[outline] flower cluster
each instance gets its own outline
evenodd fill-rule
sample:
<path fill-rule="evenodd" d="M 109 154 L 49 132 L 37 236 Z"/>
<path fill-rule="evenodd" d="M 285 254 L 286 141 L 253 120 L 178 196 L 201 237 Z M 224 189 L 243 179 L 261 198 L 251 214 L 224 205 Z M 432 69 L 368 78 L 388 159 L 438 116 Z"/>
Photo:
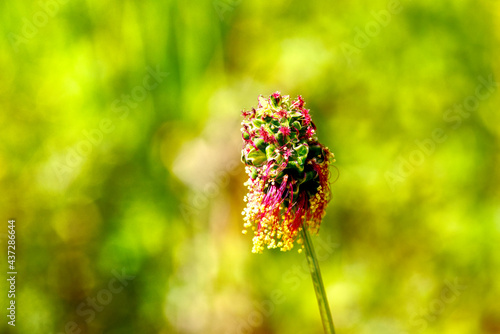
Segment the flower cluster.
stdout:
<path fill-rule="evenodd" d="M 328 164 L 334 161 L 334 156 L 327 147 L 318 142 L 315 131 L 316 128 L 301 96 L 292 101 L 289 96 L 277 92 L 266 98 L 260 95 L 258 107 L 248 111 L 243 111 L 242 132 L 244 143 L 241 159 L 246 165 L 246 171 L 249 177 L 245 184 L 248 188 L 248 193 L 244 199 L 248 206 L 243 210 L 245 234 L 249 228 L 254 232 L 252 253 L 261 253 L 264 248 L 280 248 L 283 252 L 292 249 L 295 241 L 302 245 L 302 239 L 297 235 L 304 224 L 312 233 L 317 233 L 330 197 Z"/>

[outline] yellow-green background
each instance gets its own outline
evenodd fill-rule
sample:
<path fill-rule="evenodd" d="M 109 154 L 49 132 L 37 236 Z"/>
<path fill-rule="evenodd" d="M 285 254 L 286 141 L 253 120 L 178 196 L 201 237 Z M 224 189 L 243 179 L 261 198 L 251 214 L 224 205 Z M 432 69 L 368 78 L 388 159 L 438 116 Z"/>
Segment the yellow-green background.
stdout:
<path fill-rule="evenodd" d="M 1 278 L 7 273 L 7 219 L 17 219 L 17 327 L 6 326 L 7 284 L 1 279 L 1 333 L 64 333 L 67 322 L 76 321 L 82 333 L 317 333 L 323 332 L 310 278 L 302 268 L 304 254 L 269 251 L 262 255 L 251 254 L 251 236 L 241 235 L 245 175 L 240 160 L 240 110 L 256 105 L 258 94 L 282 93 L 303 96 L 318 127 L 319 137 L 337 156 L 332 198 L 318 238 L 313 239 L 322 254 L 321 268 L 338 334 L 500 333 L 500 240 L 499 169 L 500 123 L 498 90 L 492 90 L 467 117 L 446 121 L 447 110 L 475 95 L 481 78 L 499 78 L 500 4 L 494 0 L 466 1 L 401 0 L 396 14 L 377 33 L 373 14 L 387 9 L 389 1 L 121 1 L 71 0 L 58 2 L 4 1 L 0 4 L 0 156 Z M 89 324 L 76 311 L 78 305 L 107 288 L 115 270 L 135 277 Z M 169 75 L 126 115 L 113 104 L 142 84 L 149 66 Z M 87 133 L 99 128 L 104 120 L 112 128 L 84 154 L 73 156 Z M 415 141 L 428 141 L 439 128 L 446 137 L 427 154 L 422 153 Z M 367 25 L 373 29 L 368 44 L 346 58 L 346 45 L 355 46 Z M 392 183 L 386 178 L 412 157 L 418 163 Z M 14 42 L 35 19 L 40 27 L 19 45 Z M 453 294 L 446 289 L 450 281 L 462 287 Z M 43 14 L 47 2 L 52 15 Z"/>

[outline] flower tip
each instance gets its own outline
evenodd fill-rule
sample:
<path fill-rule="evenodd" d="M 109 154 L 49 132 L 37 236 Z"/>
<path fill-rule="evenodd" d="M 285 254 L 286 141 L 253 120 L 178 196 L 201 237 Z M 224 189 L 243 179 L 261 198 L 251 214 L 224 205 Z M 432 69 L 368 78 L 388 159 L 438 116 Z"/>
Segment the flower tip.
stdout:
<path fill-rule="evenodd" d="M 296 103 L 298 108 L 302 108 L 303 107 L 305 103 L 301 95 L 298 95 L 297 97 L 297 101 L 296 99 L 295 103 L 295 105 Z"/>
<path fill-rule="evenodd" d="M 281 94 L 280 92 L 276 92 L 272 94 L 270 99 L 272 103 L 276 106 L 278 106 L 280 104 L 281 100 Z"/>

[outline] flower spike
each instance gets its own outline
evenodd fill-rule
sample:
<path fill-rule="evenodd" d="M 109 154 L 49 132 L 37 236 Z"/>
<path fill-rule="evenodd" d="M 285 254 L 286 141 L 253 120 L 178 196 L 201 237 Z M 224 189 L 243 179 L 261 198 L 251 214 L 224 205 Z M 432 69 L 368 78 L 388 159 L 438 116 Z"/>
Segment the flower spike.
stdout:
<path fill-rule="evenodd" d="M 242 112 L 242 135 L 244 143 L 241 159 L 245 164 L 249 179 L 245 184 L 248 188 L 248 193 L 244 199 L 248 206 L 243 210 L 245 234 L 249 228 L 254 232 L 252 253 L 260 253 L 266 248 L 280 248 L 283 252 L 292 249 L 295 241 L 303 245 L 303 241 L 299 233 L 304 226 L 313 233 L 318 231 L 328 203 L 330 199 L 329 172 L 328 165 L 335 161 L 333 153 L 318 141 L 315 131 L 316 127 L 312 121 L 308 109 L 304 108 L 305 103 L 301 96 L 292 102 L 289 96 L 276 92 L 268 98 L 258 97 L 258 108 Z"/>

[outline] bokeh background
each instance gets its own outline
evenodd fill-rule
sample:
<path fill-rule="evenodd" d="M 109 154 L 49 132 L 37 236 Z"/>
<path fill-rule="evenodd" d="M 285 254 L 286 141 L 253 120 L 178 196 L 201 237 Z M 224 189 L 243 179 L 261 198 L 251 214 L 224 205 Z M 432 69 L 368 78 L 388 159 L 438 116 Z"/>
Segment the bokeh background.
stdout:
<path fill-rule="evenodd" d="M 246 1 L 236 0 L 182 1 L 149 1 L 43 0 L 0 3 L 0 107 L 0 216 L 3 222 L 0 231 L 2 271 L 7 272 L 7 219 L 17 219 L 17 319 L 15 328 L 7 325 L 7 280 L 0 280 L 3 333 L 323 333 L 311 281 L 304 265 L 304 253 L 271 251 L 258 255 L 251 254 L 251 235 L 241 235 L 245 173 L 240 161 L 240 111 L 256 105 L 258 95 L 275 92 L 303 96 L 318 127 L 319 138 L 336 154 L 332 199 L 318 237 L 314 237 L 338 334 L 500 333 L 500 254 L 498 250 L 500 226 L 500 132 L 499 95 L 495 80 L 499 80 L 500 5 L 498 1 L 373 0 L 369 1 Z"/>

